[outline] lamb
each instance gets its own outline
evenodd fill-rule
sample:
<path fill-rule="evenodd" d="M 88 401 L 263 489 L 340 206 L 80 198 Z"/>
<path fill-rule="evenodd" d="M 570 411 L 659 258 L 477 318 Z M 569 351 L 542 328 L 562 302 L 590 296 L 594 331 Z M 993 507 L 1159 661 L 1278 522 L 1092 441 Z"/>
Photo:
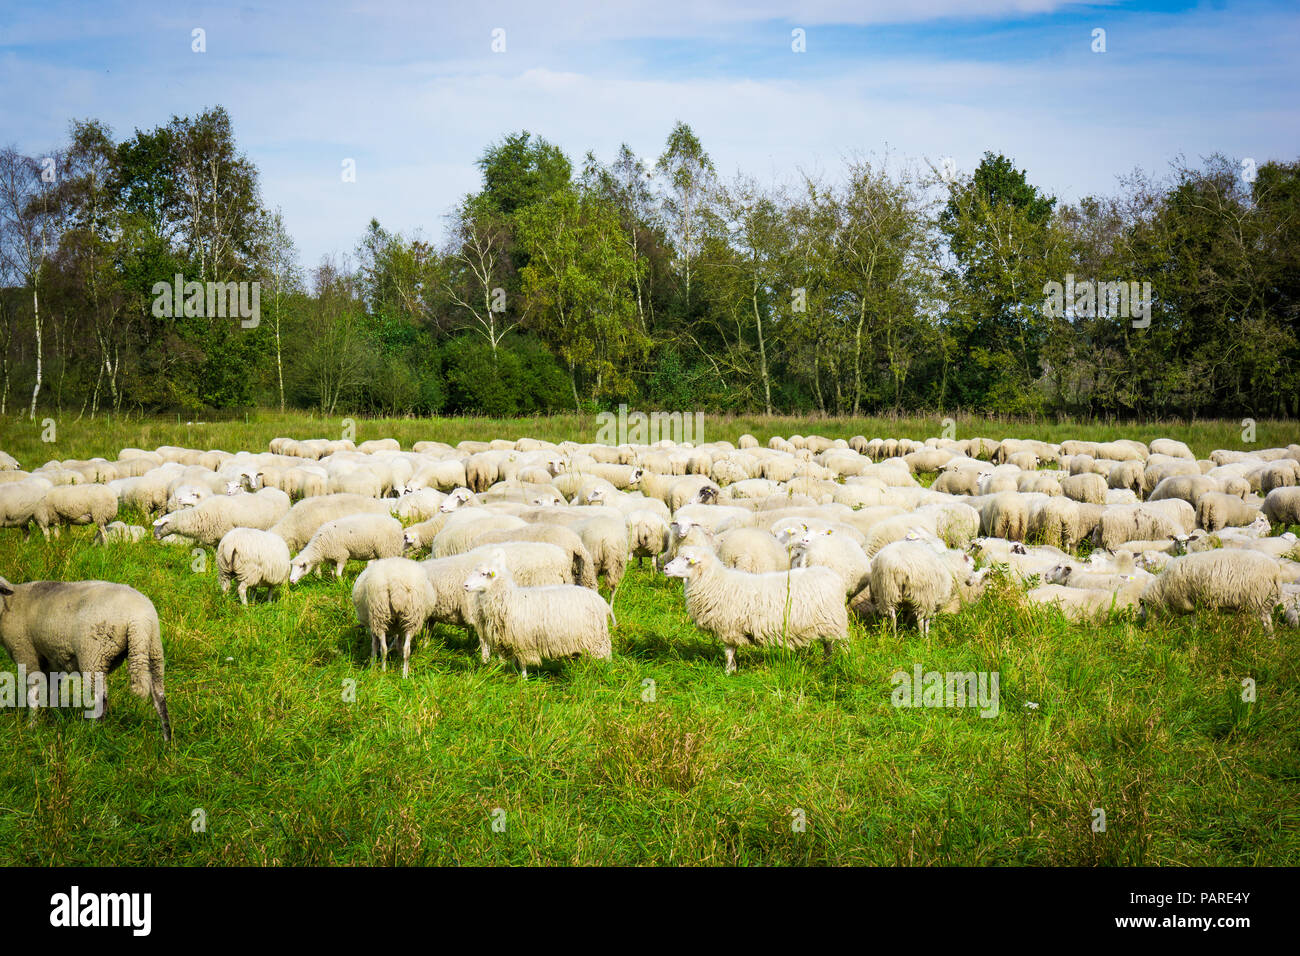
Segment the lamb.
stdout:
<path fill-rule="evenodd" d="M 130 542 L 135 543 L 145 540 L 149 534 L 149 530 L 143 526 L 129 525 L 120 521 L 113 521 L 106 525 L 97 535 L 94 544 L 99 545 L 106 545 L 112 542 Z"/>
<path fill-rule="evenodd" d="M 1267 631 L 1273 631 L 1272 610 L 1281 600 L 1281 573 L 1276 561 L 1266 555 L 1246 550 L 1219 549 L 1180 556 L 1171 561 L 1161 573 L 1148 583 L 1142 593 L 1140 619 L 1144 620 L 1151 609 L 1162 609 L 1179 613 L 1191 613 L 1198 607 L 1226 610 L 1241 610 L 1256 614 Z"/>
<path fill-rule="evenodd" d="M 216 549 L 218 580 L 223 594 L 229 593 L 231 581 L 237 582 L 237 591 L 241 604 L 248 605 L 248 591 L 266 588 L 269 596 L 274 597 L 276 590 L 289 578 L 291 566 L 289 549 L 280 537 L 270 532 L 252 528 L 236 527 L 223 536 Z"/>
<path fill-rule="evenodd" d="M 285 516 L 268 529 L 284 539 L 291 552 L 301 550 L 320 526 L 327 521 L 353 514 L 363 513 L 389 515 L 390 504 L 382 500 L 347 494 L 338 494 L 306 498 L 294 504 Z"/>
<path fill-rule="evenodd" d="M 664 568 L 665 575 L 684 579 L 685 604 L 694 624 L 721 640 L 725 649 L 727 674 L 736 672 L 736 648 L 746 644 L 799 647 L 820 640 L 827 660 L 836 644 L 847 644 L 848 625 L 843 582 L 832 569 L 820 567 L 800 568 L 782 572 L 752 574 L 724 567 L 715 554 L 705 548 L 685 547 Z"/>
<path fill-rule="evenodd" d="M 103 674 L 96 684 L 97 697 L 94 712 L 101 719 L 107 709 L 107 675 L 125 660 L 133 693 L 152 699 L 161 722 L 164 742 L 172 738 L 164 691 L 164 656 L 156 608 L 145 595 L 125 585 L 102 581 L 37 581 L 14 585 L 0 576 L 0 641 L 18 666 L 27 670 L 29 680 L 48 671 Z M 33 707 L 40 705 L 38 687 L 29 687 L 28 696 Z"/>
<path fill-rule="evenodd" d="M 389 504 L 392 512 L 400 520 L 416 522 L 423 522 L 440 513 L 440 506 L 445 496 L 440 492 L 432 488 L 422 488 L 403 495 Z"/>
<path fill-rule="evenodd" d="M 386 671 L 390 637 L 403 640 L 403 679 L 408 676 L 412 638 L 421 628 L 435 606 L 435 594 L 424 569 L 419 563 L 402 557 L 387 557 L 370 563 L 357 578 L 352 591 L 352 598 L 357 620 L 371 635 L 371 663 L 382 650 L 382 669 Z"/>
<path fill-rule="evenodd" d="M 1196 515 L 1197 523 L 1208 532 L 1214 533 L 1227 526 L 1247 526 L 1254 522 L 1260 515 L 1259 509 L 1233 495 L 1220 492 L 1208 492 L 1202 495 L 1196 506 Z"/>
<path fill-rule="evenodd" d="M 116 517 L 118 506 L 117 494 L 108 486 L 95 484 L 78 485 L 60 485 L 49 490 L 33 512 L 32 517 L 47 539 L 50 535 L 50 528 L 53 524 L 57 536 L 60 524 L 95 524 L 101 532 L 110 520 Z"/>
<path fill-rule="evenodd" d="M 543 660 L 585 655 L 607 660 L 613 655 L 608 621 L 613 615 L 612 609 L 595 591 L 575 585 L 558 585 L 542 587 L 521 587 L 516 584 L 503 551 L 495 549 L 490 560 L 477 568 L 465 581 L 463 588 L 473 596 L 473 613 L 485 656 L 495 653 L 514 661 L 526 679 L 528 666 L 539 667 Z"/>
<path fill-rule="evenodd" d="M 1120 573 L 1112 571 L 1085 569 L 1071 562 L 1064 562 L 1050 569 L 1045 576 L 1045 582 L 1077 588 L 1112 591 L 1129 586 L 1138 582 L 1145 583 L 1149 578 L 1147 572 L 1134 568 L 1130 573 Z"/>
<path fill-rule="evenodd" d="M 946 551 L 941 553 L 929 543 L 903 540 L 887 545 L 873 557 L 871 567 L 871 588 L 872 604 L 877 614 L 888 614 L 893 632 L 897 632 L 897 611 L 902 605 L 913 609 L 921 635 L 928 636 L 930 619 L 938 613 L 959 609 L 963 596 L 960 585 L 976 589 L 982 581 L 985 572 L 975 572 L 972 559 L 962 552 Z"/>
<path fill-rule="evenodd" d="M 403 529 L 399 521 L 392 517 L 370 514 L 359 514 L 328 521 L 319 527 L 307 544 L 292 560 L 289 573 L 290 584 L 296 583 L 308 573 L 330 563 L 334 564 L 336 578 L 341 578 L 347 560 L 369 560 L 393 558 L 401 555 L 404 547 Z"/>
<path fill-rule="evenodd" d="M 172 534 L 180 534 L 208 546 L 216 546 L 224 535 L 235 527 L 249 527 L 263 530 L 272 529 L 287 516 L 290 510 L 289 496 L 276 488 L 264 488 L 255 493 L 213 497 L 205 500 L 195 507 L 164 515 L 153 523 L 154 538 L 161 539 Z"/>

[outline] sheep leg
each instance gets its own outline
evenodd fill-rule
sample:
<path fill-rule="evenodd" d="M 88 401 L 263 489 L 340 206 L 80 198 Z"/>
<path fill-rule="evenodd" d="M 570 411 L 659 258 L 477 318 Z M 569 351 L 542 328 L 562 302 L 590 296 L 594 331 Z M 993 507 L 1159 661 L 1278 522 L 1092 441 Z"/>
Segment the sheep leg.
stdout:
<path fill-rule="evenodd" d="M 238 587 L 238 593 L 241 604 L 246 606 L 248 604 L 247 593 L 247 586 L 245 582 L 241 581 Z"/>
<path fill-rule="evenodd" d="M 893 636 L 897 637 L 897 619 L 896 610 L 892 605 L 889 609 L 889 613 L 891 622 L 891 631 Z"/>
<path fill-rule="evenodd" d="M 412 630 L 406 633 L 403 648 L 403 673 L 402 675 L 404 679 L 408 677 L 409 669 L 409 660 L 412 640 L 416 631 Z"/>
<path fill-rule="evenodd" d="M 490 661 L 491 653 L 490 645 L 480 637 L 479 651 L 482 663 L 486 664 Z"/>
<path fill-rule="evenodd" d="M 726 662 L 725 671 L 728 675 L 737 671 L 735 647 L 728 645 L 725 648 Z"/>
<path fill-rule="evenodd" d="M 164 742 L 170 742 L 172 735 L 168 712 L 165 700 L 164 692 L 159 688 L 155 686 L 152 690 L 152 697 L 155 708 L 159 716 L 161 723 Z"/>
<path fill-rule="evenodd" d="M 381 670 L 386 672 L 387 666 L 387 658 L 389 650 L 389 644 L 386 633 L 379 635 L 381 650 Z"/>
<path fill-rule="evenodd" d="M 228 594 L 230 587 L 230 579 L 224 576 L 220 576 L 220 584 L 223 595 Z"/>
<path fill-rule="evenodd" d="M 335 571 L 336 579 L 341 579 L 343 575 L 344 566 L 347 561 L 340 561 L 336 562 Z"/>
<path fill-rule="evenodd" d="M 827 637 L 822 640 L 824 652 L 824 661 L 829 662 L 832 660 L 834 648 L 832 640 Z"/>

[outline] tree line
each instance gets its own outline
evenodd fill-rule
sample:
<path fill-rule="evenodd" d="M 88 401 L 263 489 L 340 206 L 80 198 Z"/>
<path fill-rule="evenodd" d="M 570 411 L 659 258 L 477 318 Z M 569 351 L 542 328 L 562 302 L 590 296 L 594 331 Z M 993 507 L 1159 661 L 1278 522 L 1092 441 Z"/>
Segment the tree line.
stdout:
<path fill-rule="evenodd" d="M 624 146 L 606 163 L 588 151 L 579 165 L 547 139 L 521 130 L 486 146 L 477 160 L 482 187 L 459 201 L 436 238 L 392 232 L 373 219 L 352 253 L 303 269 L 280 212 L 264 202 L 255 165 L 239 150 L 227 111 L 216 107 L 119 140 L 98 120 L 74 121 L 64 146 L 37 157 L 7 147 L 0 156 L 0 415 L 175 410 L 193 414 L 258 406 L 383 415 L 479 413 L 501 416 L 628 405 L 683 410 L 848 414 L 958 409 L 1007 415 L 1136 418 L 1300 414 L 1300 163 L 1234 161 L 1217 154 L 1194 166 L 1178 159 L 1160 179 L 1139 171 L 1119 180 L 1114 194 L 1061 203 L 1004 156 L 989 151 L 972 173 L 855 155 L 830 177 L 803 174 L 783 184 L 720 174 L 694 130 L 678 122 L 653 161 Z M 254 324 L 152 306 L 178 275 L 187 283 L 258 282 L 260 311 Z"/>

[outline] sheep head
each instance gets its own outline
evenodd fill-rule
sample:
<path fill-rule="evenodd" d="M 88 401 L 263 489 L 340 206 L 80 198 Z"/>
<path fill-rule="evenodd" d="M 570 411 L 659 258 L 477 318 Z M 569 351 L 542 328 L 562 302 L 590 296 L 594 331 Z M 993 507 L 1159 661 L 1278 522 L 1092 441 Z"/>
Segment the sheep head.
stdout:
<path fill-rule="evenodd" d="M 466 579 L 464 586 L 465 592 L 476 593 L 482 593 L 509 577 L 509 572 L 506 565 L 504 549 L 494 549 L 487 563 L 480 566 Z"/>
<path fill-rule="evenodd" d="M 709 560 L 713 557 L 711 553 L 699 548 L 684 548 L 678 555 L 664 567 L 663 572 L 666 576 L 675 578 L 688 579 L 699 573 L 706 567 Z"/>

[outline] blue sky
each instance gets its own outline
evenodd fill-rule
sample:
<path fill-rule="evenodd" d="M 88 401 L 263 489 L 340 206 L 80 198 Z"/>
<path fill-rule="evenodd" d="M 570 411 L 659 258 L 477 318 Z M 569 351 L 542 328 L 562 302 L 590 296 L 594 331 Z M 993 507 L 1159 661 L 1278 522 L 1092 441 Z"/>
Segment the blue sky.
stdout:
<path fill-rule="evenodd" d="M 817 0 L 809 3 L 636 0 L 629 2 L 507 2 L 479 5 L 341 2 L 135 4 L 107 2 L 7 4 L 0 14 L 0 139 L 37 155 L 62 141 L 72 117 L 108 122 L 119 138 L 218 103 L 230 110 L 240 145 L 261 171 L 264 200 L 282 208 L 305 264 L 352 250 L 372 215 L 389 228 L 441 239 L 446 211 L 479 181 L 473 162 L 488 142 L 524 127 L 563 146 L 577 166 L 588 148 L 607 161 L 623 141 L 652 162 L 676 118 L 692 124 L 724 177 L 741 170 L 767 181 L 793 181 L 802 169 L 834 178 L 850 153 L 889 154 L 899 162 L 952 159 L 967 171 L 988 148 L 1008 154 L 1041 186 L 1068 201 L 1115 188 L 1116 177 L 1138 167 L 1161 173 L 1179 153 L 1192 161 L 1215 152 L 1262 161 L 1300 157 L 1299 4 L 1292 0 L 1072 3 L 1055 0 Z M 206 30 L 206 53 L 191 52 L 191 30 Z M 343 159 L 356 159 L 357 182 L 341 182 Z M 806 31 L 806 53 L 791 52 L 791 30 Z M 1106 53 L 1092 52 L 1092 30 L 1106 30 Z M 491 52 L 494 28 L 505 29 L 506 52 Z"/>

